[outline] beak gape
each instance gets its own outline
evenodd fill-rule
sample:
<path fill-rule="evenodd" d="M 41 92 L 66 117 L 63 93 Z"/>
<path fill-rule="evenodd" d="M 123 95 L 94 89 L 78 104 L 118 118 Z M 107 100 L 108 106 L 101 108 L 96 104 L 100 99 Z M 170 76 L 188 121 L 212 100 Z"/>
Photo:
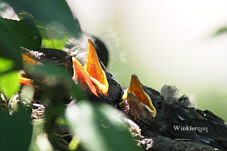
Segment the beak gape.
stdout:
<path fill-rule="evenodd" d="M 22 53 L 22 55 L 23 61 L 29 64 L 37 65 L 41 65 L 41 63 L 37 61 L 36 62 L 33 58 L 32 59 L 30 54 L 28 54 L 28 55 L 24 53 Z M 30 56 L 29 57 L 29 55 L 30 55 Z"/>
<path fill-rule="evenodd" d="M 138 103 L 141 103 L 146 106 L 150 113 L 152 117 L 156 117 L 156 110 L 152 103 L 152 102 L 148 94 L 145 92 L 143 87 L 136 75 L 133 74 L 131 77 L 131 80 L 130 85 L 128 89 L 123 96 L 122 99 L 125 100 L 127 99 L 128 102 L 134 100 L 129 100 L 128 95 L 129 93 L 135 96 L 139 99 L 140 102 Z M 139 105 L 136 106 L 138 107 L 142 106 L 137 103 L 139 102 L 132 102 Z M 140 108 L 139 109 L 142 113 L 142 109 Z"/>
<path fill-rule="evenodd" d="M 105 72 L 102 68 L 100 63 L 94 46 L 91 40 L 88 40 L 88 51 L 86 61 L 84 66 L 74 57 L 72 58 L 73 62 L 74 77 L 73 78 L 75 82 L 77 81 L 85 87 L 87 86 L 93 94 L 97 96 L 98 97 L 100 97 L 100 93 L 102 95 L 107 95 L 109 86 Z"/>
<path fill-rule="evenodd" d="M 31 54 L 27 53 L 29 54 L 22 53 L 22 58 L 25 63 L 36 65 L 41 65 L 41 63 L 33 59 Z M 25 74 L 20 74 L 18 78 L 19 79 L 19 83 L 22 85 L 33 85 L 33 80 L 28 78 Z M 37 85 L 36 87 L 38 87 Z"/>

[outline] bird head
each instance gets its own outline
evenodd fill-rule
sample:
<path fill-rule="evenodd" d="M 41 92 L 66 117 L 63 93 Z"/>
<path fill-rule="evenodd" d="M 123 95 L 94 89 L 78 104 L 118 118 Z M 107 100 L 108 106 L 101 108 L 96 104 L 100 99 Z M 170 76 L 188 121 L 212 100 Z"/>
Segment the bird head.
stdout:
<path fill-rule="evenodd" d="M 109 51 L 106 45 L 103 40 L 100 39 L 100 38 L 93 35 L 89 34 L 85 32 L 84 32 L 77 38 L 73 38 L 73 37 L 69 39 L 68 40 L 65 45 L 64 50 L 68 52 L 70 52 L 71 56 L 72 56 L 76 57 L 78 61 L 82 64 L 84 64 L 86 60 L 87 50 L 88 50 L 87 47 L 88 44 L 87 43 L 89 39 L 92 41 L 95 48 L 97 54 L 100 60 L 101 60 L 105 67 L 107 67 L 109 60 Z"/>
<path fill-rule="evenodd" d="M 33 56 L 27 49 L 23 49 L 27 52 L 26 53 L 22 53 L 21 55 L 24 62 L 29 64 L 36 65 L 41 65 L 41 63 L 33 58 Z M 19 82 L 21 85 L 33 85 L 33 80 L 27 77 L 28 76 L 24 73 L 22 73 L 18 76 Z"/>
<path fill-rule="evenodd" d="M 108 80 L 107 82 L 107 77 L 106 73 L 102 67 L 101 62 L 100 62 L 95 49 L 94 45 L 91 40 L 88 40 L 88 51 L 84 67 L 75 57 L 72 57 L 73 63 L 74 76 L 73 78 L 75 82 L 79 81 L 83 88 L 87 88 L 91 93 L 97 97 L 103 96 L 104 95 L 108 95 L 109 85 Z"/>
<path fill-rule="evenodd" d="M 138 78 L 134 73 L 131 77 L 131 80 L 129 88 L 126 90 L 122 98 L 123 101 L 127 104 L 129 109 L 128 110 L 131 117 L 132 115 L 132 117 L 140 120 L 148 117 L 151 118 L 155 118 L 156 116 L 156 109 L 153 104 L 151 98 L 147 92 L 145 91 L 144 87 L 140 82 Z"/>
<path fill-rule="evenodd" d="M 21 48 L 25 51 L 21 55 L 23 60 L 25 64 L 36 65 L 52 64 L 57 66 L 62 67 L 66 69 L 71 73 L 72 71 L 72 64 L 71 59 L 66 52 L 57 49 L 41 48 L 40 48 L 36 50 L 30 50 L 25 48 Z M 19 80 L 22 85 L 26 85 L 31 84 L 33 80 L 29 79 L 28 73 L 24 73 L 19 76 Z M 26 72 L 26 70 L 24 71 Z"/>

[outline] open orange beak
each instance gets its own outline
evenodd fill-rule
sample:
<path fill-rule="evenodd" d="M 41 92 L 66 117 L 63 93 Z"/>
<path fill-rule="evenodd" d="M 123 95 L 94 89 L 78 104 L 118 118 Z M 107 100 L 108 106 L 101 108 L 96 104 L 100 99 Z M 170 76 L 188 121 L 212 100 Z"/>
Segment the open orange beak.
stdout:
<path fill-rule="evenodd" d="M 29 64 L 37 65 L 41 65 L 41 63 L 37 61 L 32 58 L 32 53 L 31 55 L 28 51 L 28 54 L 22 53 L 22 57 L 23 61 Z M 22 85 L 33 85 L 33 80 L 28 78 L 25 74 L 21 74 L 20 76 L 19 74 L 18 80 L 19 78 L 19 83 Z M 36 85 L 35 87 L 37 87 Z"/>
<path fill-rule="evenodd" d="M 36 88 L 41 88 L 37 85 L 34 85 L 34 84 L 33 80 L 28 78 L 26 75 L 26 74 L 23 73 L 19 75 L 18 80 L 19 78 L 19 83 L 22 85 L 28 85 L 26 86 L 30 85 L 28 86 L 34 86 Z"/>
<path fill-rule="evenodd" d="M 19 78 L 19 83 L 22 85 L 32 85 L 33 83 L 33 81 L 31 79 L 27 78 L 25 74 L 21 74 L 20 76 L 19 74 L 18 80 Z"/>
<path fill-rule="evenodd" d="M 141 103 L 147 107 L 148 107 L 148 108 L 150 112 L 152 117 L 156 117 L 156 110 L 152 103 L 152 102 L 149 96 L 144 90 L 141 83 L 140 82 L 136 75 L 133 74 L 131 77 L 131 80 L 130 85 L 128 89 L 124 94 L 122 98 L 124 100 L 131 101 L 126 99 L 128 99 L 128 93 L 130 93 L 137 97 L 139 99 L 140 103 Z M 138 107 L 140 106 L 139 104 Z M 140 110 L 142 110 L 141 108 Z"/>
<path fill-rule="evenodd" d="M 35 60 L 31 57 L 31 54 L 28 54 L 28 55 L 24 53 L 22 53 L 22 55 L 23 61 L 29 64 L 37 65 L 41 65 L 41 63 Z"/>
<path fill-rule="evenodd" d="M 75 81 L 79 81 L 82 85 L 87 85 L 91 92 L 98 97 L 99 97 L 100 93 L 102 95 L 107 95 L 109 86 L 106 75 L 100 64 L 96 51 L 93 44 L 91 40 L 88 40 L 88 51 L 86 61 L 84 67 L 74 56 L 72 59 L 73 62 L 74 78 Z"/>

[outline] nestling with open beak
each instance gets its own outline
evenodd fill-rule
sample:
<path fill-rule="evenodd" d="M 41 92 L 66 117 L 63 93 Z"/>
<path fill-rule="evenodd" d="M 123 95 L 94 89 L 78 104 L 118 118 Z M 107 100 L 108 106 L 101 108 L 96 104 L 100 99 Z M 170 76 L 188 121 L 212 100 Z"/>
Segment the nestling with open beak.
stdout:
<path fill-rule="evenodd" d="M 171 102 L 164 99 L 164 96 L 157 91 L 154 90 L 141 84 L 136 75 L 132 75 L 130 85 L 128 89 L 122 98 L 124 101 L 124 112 L 136 122 L 140 126 L 143 135 L 150 137 L 156 135 L 161 135 L 169 137 L 173 139 L 188 140 L 202 143 L 221 149 L 227 149 L 227 125 L 223 122 L 225 121 L 208 110 L 204 111 L 185 105 L 185 103 L 182 103 L 181 97 Z M 165 86 L 164 88 L 170 88 Z"/>
<path fill-rule="evenodd" d="M 139 80 L 137 76 L 134 73 L 131 77 L 131 80 L 129 88 L 127 90 L 126 89 L 122 98 L 123 102 L 120 104 L 122 104 L 124 109 L 123 109 L 126 114 L 130 116 L 133 120 L 135 120 L 137 124 L 144 123 L 148 122 L 149 120 L 147 119 L 155 119 L 157 115 L 161 110 L 161 106 L 164 101 L 163 102 L 163 97 L 161 96 L 159 92 L 147 87 L 142 85 Z"/>
<path fill-rule="evenodd" d="M 60 67 L 67 72 L 71 73 L 72 75 L 73 70 L 72 65 L 72 61 L 71 56 L 70 56 L 65 52 L 57 49 L 41 48 L 34 50 L 30 50 L 25 48 L 21 48 L 24 50 L 24 53 L 22 53 L 22 57 L 25 64 L 29 64 L 41 66 L 45 64 L 50 64 L 55 65 Z M 32 74 L 28 71 L 25 68 L 24 71 L 22 71 L 18 78 L 21 85 L 19 93 L 20 93 L 23 87 L 27 85 L 31 85 L 34 86 L 35 90 L 34 97 L 33 99 L 36 101 L 39 101 L 44 91 L 40 88 L 40 84 L 46 84 L 44 79 L 40 77 L 42 76 L 37 76 L 36 74 Z"/>
<path fill-rule="evenodd" d="M 41 48 L 40 48 L 36 50 L 30 50 L 23 48 L 25 51 L 25 53 L 22 53 L 22 57 L 24 62 L 30 64 L 37 65 L 41 65 L 46 63 L 51 64 L 52 64 L 63 67 L 64 68 L 71 73 L 73 72 L 72 67 L 72 61 L 70 56 L 65 52 L 57 49 Z M 29 74 L 25 73 L 20 75 L 19 80 L 22 85 L 26 85 L 31 84 L 32 80 L 33 79 L 29 79 Z"/>
<path fill-rule="evenodd" d="M 100 60 L 101 60 L 105 67 L 107 67 L 109 60 L 109 49 L 108 51 L 106 44 L 105 46 L 105 42 L 98 37 L 87 33 L 83 31 L 79 38 L 73 38 L 68 39 L 64 48 L 65 51 L 70 52 L 70 55 L 75 57 L 81 64 L 84 64 L 86 60 L 86 56 L 88 51 L 87 47 L 87 43 L 89 39 L 93 42 L 96 52 Z"/>
<path fill-rule="evenodd" d="M 72 57 L 73 63 L 74 76 L 73 78 L 75 82 L 78 82 L 87 93 L 91 100 L 95 100 L 102 101 L 115 106 L 116 107 L 119 103 L 121 99 L 123 93 L 121 88 L 117 81 L 114 78 L 111 73 L 107 72 L 106 68 L 105 67 L 98 57 L 95 49 L 94 45 L 91 40 L 88 40 L 88 51 L 86 59 L 84 66 L 74 57 Z"/>
<path fill-rule="evenodd" d="M 25 48 L 21 48 L 25 51 L 22 55 L 23 61 L 29 64 L 41 65 L 44 63 L 53 64 L 55 65 L 64 67 L 68 71 L 73 74 L 73 69 L 72 60 L 70 55 L 75 55 L 78 60 L 84 62 L 82 63 L 83 65 L 86 59 L 87 50 L 84 49 L 86 49 L 85 42 L 87 45 L 87 41 L 89 37 L 93 39 L 95 44 L 94 43 L 96 50 L 97 48 L 98 56 L 104 63 L 104 65 L 108 65 L 108 50 L 104 42 L 97 37 L 96 36 L 85 33 L 84 32 L 78 40 L 74 38 L 69 39 L 69 40 L 66 45 L 64 51 L 56 49 L 46 48 L 41 48 L 34 50 L 30 50 Z M 19 76 L 19 80 L 22 86 L 23 85 L 28 85 L 32 84 L 32 80 L 29 75 L 23 73 Z"/>

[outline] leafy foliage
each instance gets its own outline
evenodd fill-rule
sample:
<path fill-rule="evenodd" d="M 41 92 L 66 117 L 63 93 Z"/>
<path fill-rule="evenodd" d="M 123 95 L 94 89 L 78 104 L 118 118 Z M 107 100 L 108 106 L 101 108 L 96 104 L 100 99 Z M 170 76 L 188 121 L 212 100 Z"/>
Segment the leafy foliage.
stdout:
<path fill-rule="evenodd" d="M 5 73 L 7 74 L 2 74 L 0 77 L 0 89 L 6 96 L 7 97 L 9 98 L 13 96 L 19 89 L 18 75 L 18 71 L 13 71 L 15 72 Z"/>
<path fill-rule="evenodd" d="M 56 127 L 66 127 L 70 126 L 72 133 L 70 133 L 73 137 L 69 145 L 69 149 L 78 149 L 78 145 L 86 150 L 109 151 L 116 150 L 123 151 L 128 150 L 135 151 L 139 150 L 134 140 L 130 134 L 127 125 L 125 124 L 123 115 L 111 107 L 106 105 L 98 104 L 94 104 L 89 101 L 82 101 L 75 110 L 75 105 L 69 105 L 66 110 L 66 104 L 73 100 L 79 102 L 87 99 L 84 93 L 81 89 L 72 79 L 72 74 L 60 67 L 52 64 L 33 65 L 29 65 L 23 62 L 21 55 L 24 51 L 22 47 L 28 49 L 50 48 L 63 49 L 65 43 L 69 38 L 73 37 L 77 38 L 82 33 L 78 20 L 74 18 L 66 2 L 61 0 L 29 0 L 3 0 L 13 8 L 20 20 L 13 20 L 0 17 L 0 91 L 7 97 L 5 101 L 9 101 L 7 105 L 9 111 L 16 109 L 17 102 L 20 101 L 18 111 L 12 116 L 5 111 L 0 111 L 0 130 L 1 134 L 0 139 L 1 144 L 0 150 L 10 150 L 52 151 L 55 146 L 50 146 L 54 144 L 51 140 L 52 133 Z M 33 85 L 26 86 L 20 89 L 20 98 L 14 96 L 18 91 L 20 86 L 18 80 L 19 70 L 25 70 L 34 81 Z M 45 107 L 45 113 L 41 115 L 45 117 L 45 121 L 38 117 L 43 104 Z M 36 100 L 34 94 L 38 88 L 42 93 Z M 30 103 L 36 101 L 41 104 L 37 107 L 35 107 Z M 38 120 L 31 121 L 30 116 Z M 27 107 L 21 105 L 22 102 L 27 104 Z M 8 8 L 2 7 L 1 12 Z M 31 114 L 31 108 L 33 108 L 33 112 Z"/>
<path fill-rule="evenodd" d="M 55 65 L 50 64 L 46 64 L 42 66 L 28 65 L 27 63 L 25 66 L 26 71 L 35 79 L 42 79 L 36 83 L 40 85 L 40 86 L 43 91 L 43 96 L 51 101 L 55 101 L 53 102 L 49 102 L 54 104 L 59 102 L 61 105 L 66 96 L 70 94 L 73 98 L 75 98 L 79 100 L 84 99 L 86 98 L 84 92 L 76 85 L 74 83 L 72 79 L 72 75 L 69 73 L 64 69 Z"/>
<path fill-rule="evenodd" d="M 6 96 L 6 97 L 10 98 L 12 96 L 17 92 L 19 88 L 18 77 L 18 71 L 12 71 L 15 66 L 15 62 L 9 59 L 4 58 L 0 58 L 0 75 L 0 91 L 2 91 Z"/>
<path fill-rule="evenodd" d="M 23 12 L 27 12 L 31 14 L 34 18 L 42 22 L 47 25 L 48 25 L 52 24 L 54 27 L 62 29 L 62 27 L 70 34 L 76 37 L 78 37 L 81 30 L 77 19 L 74 19 L 74 18 L 66 2 L 62 0 L 57 0 L 53 1 L 49 0 L 38 0 L 40 1 L 32 0 L 29 1 L 25 0 L 19 0 L 21 1 L 15 0 L 6 0 L 14 9 L 18 14 Z"/>
<path fill-rule="evenodd" d="M 62 50 L 63 49 L 65 44 L 68 39 L 68 36 L 65 36 L 65 37 L 59 40 L 54 38 L 50 40 L 51 39 L 43 39 L 42 42 L 42 46 L 48 48 L 53 48 Z"/>
<path fill-rule="evenodd" d="M 43 130 L 44 128 L 44 121 L 34 121 L 33 124 L 32 138 L 31 143 L 29 150 L 32 151 L 52 151 L 53 149 L 46 135 Z"/>
<path fill-rule="evenodd" d="M 41 36 L 39 31 L 36 27 L 32 20 L 24 19 L 19 21 L 2 18 L 0 18 L 0 24 L 4 26 L 9 31 L 10 31 L 12 37 L 10 38 L 14 38 L 14 40 L 17 44 L 18 46 L 27 48 L 32 49 L 39 48 L 41 44 Z"/>
<path fill-rule="evenodd" d="M 0 150 L 10 151 L 21 150 L 28 150 L 32 134 L 32 129 L 31 120 L 30 116 L 31 110 L 25 109 L 26 108 L 21 105 L 18 109 L 14 116 L 10 116 L 6 111 L 0 112 L 0 134 L 1 132 L 0 139 L 1 144 L 0 146 Z"/>
<path fill-rule="evenodd" d="M 88 150 L 101 151 L 124 151 L 128 150 L 133 151 L 137 151 L 140 149 L 136 145 L 127 128 L 128 128 L 124 121 L 124 116 L 118 111 L 107 105 L 102 104 L 92 104 L 86 101 L 79 102 L 79 106 L 73 105 L 67 108 L 66 116 L 68 120 L 75 137 L 79 137 L 84 148 Z"/>
<path fill-rule="evenodd" d="M 19 88 L 18 77 L 18 69 L 22 69 L 23 68 L 21 55 L 22 49 L 19 48 L 22 47 L 33 49 L 38 48 L 41 46 L 41 41 L 42 39 L 39 30 L 37 29 L 35 24 L 30 20 L 25 19 L 19 21 L 2 18 L 0 18 L 0 51 L 0 55 L 4 58 L 0 58 L 1 67 L 0 71 L 1 75 L 0 80 L 0 90 L 3 91 L 8 98 L 12 97 L 16 92 Z"/>

